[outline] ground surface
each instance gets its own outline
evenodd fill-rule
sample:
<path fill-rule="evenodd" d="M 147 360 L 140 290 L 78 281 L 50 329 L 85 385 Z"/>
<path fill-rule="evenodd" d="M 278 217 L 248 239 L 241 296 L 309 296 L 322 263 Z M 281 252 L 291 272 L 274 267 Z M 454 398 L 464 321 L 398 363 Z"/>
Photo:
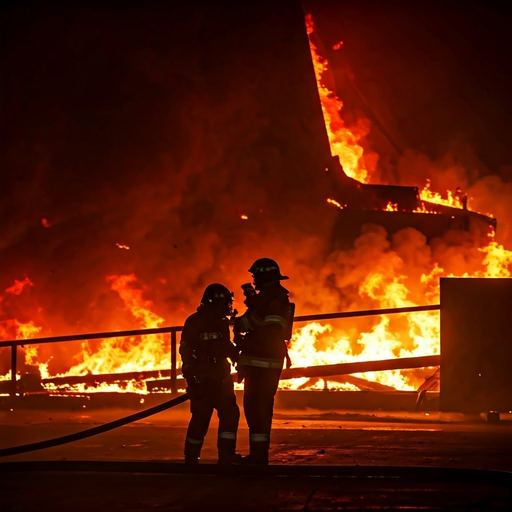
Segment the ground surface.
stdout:
<path fill-rule="evenodd" d="M 1 511 L 42 510 L 350 510 L 408 507 L 421 507 L 425 510 L 512 510 L 511 485 L 493 477 L 469 476 L 456 470 L 466 468 L 512 472 L 512 423 L 507 416 L 499 424 L 490 424 L 477 417 L 448 416 L 435 413 L 277 411 L 274 423 L 271 454 L 272 465 L 284 465 L 272 474 L 234 474 L 200 475 L 174 474 L 181 460 L 189 407 L 185 404 L 178 408 L 103 434 L 67 445 L 1 459 Z M 86 408 L 78 411 L 48 411 L 16 409 L 0 412 L 0 449 L 77 432 L 132 413 L 128 410 L 90 410 Z M 58 468 L 14 467 L 8 463 L 15 461 L 101 461 L 138 461 L 139 465 L 115 469 L 96 466 Z M 204 446 L 202 464 L 216 463 L 216 422 L 214 418 Z M 248 431 L 242 418 L 238 446 L 242 455 L 248 452 Z M 409 474 L 393 475 L 391 468 L 418 466 L 432 468 L 428 474 L 411 469 Z M 166 470 L 156 470 L 147 461 L 155 461 L 165 465 Z M 288 474 L 289 468 L 308 467 L 300 474 Z M 334 468 L 332 473 L 314 477 L 312 474 L 325 472 L 325 465 Z M 357 468 L 374 468 L 358 477 Z M 438 467 L 454 469 L 448 473 L 436 473 Z M 343 469 L 343 474 L 336 474 L 336 466 Z M 219 467 L 211 465 L 212 472 L 218 471 Z"/>

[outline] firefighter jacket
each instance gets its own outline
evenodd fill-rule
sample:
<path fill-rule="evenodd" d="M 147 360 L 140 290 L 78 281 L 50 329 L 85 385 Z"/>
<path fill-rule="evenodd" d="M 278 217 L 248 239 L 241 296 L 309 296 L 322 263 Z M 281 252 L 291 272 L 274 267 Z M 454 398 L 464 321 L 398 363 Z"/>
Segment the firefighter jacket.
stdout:
<path fill-rule="evenodd" d="M 212 378 L 223 379 L 229 376 L 231 372 L 231 366 L 228 357 L 234 362 L 238 359 L 238 351 L 230 340 L 229 320 L 214 315 L 212 310 L 203 305 L 198 308 L 197 312 L 188 317 L 184 325 L 179 350 L 182 360 L 182 373 L 187 380 L 192 379 L 196 382 L 200 382 L 206 378 Z"/>
<path fill-rule="evenodd" d="M 293 319 L 293 309 L 288 297 L 288 291 L 277 282 L 263 286 L 259 293 L 247 299 L 246 304 L 248 308 L 235 327 L 239 330 L 246 333 L 243 339 L 241 357 L 239 363 L 241 365 L 258 366 L 272 368 L 281 368 L 287 352 L 286 340 L 290 339 Z"/>

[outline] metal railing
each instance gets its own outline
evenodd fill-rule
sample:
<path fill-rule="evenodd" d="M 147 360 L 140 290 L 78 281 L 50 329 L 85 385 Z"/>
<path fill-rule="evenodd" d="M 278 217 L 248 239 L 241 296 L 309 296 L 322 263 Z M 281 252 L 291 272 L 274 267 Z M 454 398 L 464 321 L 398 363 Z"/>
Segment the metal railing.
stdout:
<path fill-rule="evenodd" d="M 177 393 L 177 333 L 183 331 L 183 326 L 173 326 L 169 327 L 108 332 L 46 337 L 0 341 L 0 347 L 11 347 L 11 380 L 10 393 L 12 397 L 17 395 L 17 347 L 32 344 L 41 344 L 101 339 L 171 333 L 170 344 L 171 368 L 170 376 L 171 380 L 171 393 Z M 370 316 L 404 313 L 432 311 L 439 310 L 441 305 L 418 306 L 395 308 L 342 312 L 312 315 L 298 316 L 294 317 L 294 323 Z"/>

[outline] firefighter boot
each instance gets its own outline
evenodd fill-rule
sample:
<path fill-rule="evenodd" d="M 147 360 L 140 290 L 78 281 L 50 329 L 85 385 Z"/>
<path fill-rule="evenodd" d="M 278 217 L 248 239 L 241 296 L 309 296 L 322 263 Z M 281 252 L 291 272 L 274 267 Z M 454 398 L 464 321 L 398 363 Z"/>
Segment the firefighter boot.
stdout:
<path fill-rule="evenodd" d="M 187 437 L 185 443 L 185 448 L 184 452 L 185 458 L 185 464 L 198 464 L 202 446 L 203 442 L 202 440 L 198 440 Z"/>
<path fill-rule="evenodd" d="M 235 464 L 240 463 L 242 459 L 241 455 L 237 454 L 235 450 L 236 446 L 236 434 L 232 433 L 225 433 L 223 432 L 219 434 L 217 446 L 218 448 L 218 464 L 225 465 Z M 228 439 L 226 434 L 230 434 L 230 437 Z"/>
<path fill-rule="evenodd" d="M 251 434 L 250 437 L 250 454 L 244 458 L 243 463 L 246 464 L 264 465 L 268 465 L 269 461 L 269 448 L 270 446 L 269 435 L 265 434 Z"/>

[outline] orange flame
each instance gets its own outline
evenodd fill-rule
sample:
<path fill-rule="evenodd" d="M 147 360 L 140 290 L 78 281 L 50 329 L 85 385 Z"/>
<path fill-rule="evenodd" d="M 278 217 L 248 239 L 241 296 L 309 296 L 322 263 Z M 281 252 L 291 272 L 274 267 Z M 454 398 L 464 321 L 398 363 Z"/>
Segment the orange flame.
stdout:
<path fill-rule="evenodd" d="M 486 267 L 485 275 L 482 277 L 501 278 L 507 278 L 511 277 L 512 259 L 512 251 L 507 250 L 501 245 L 493 241 L 491 241 L 488 245 L 479 249 L 479 251 L 485 254 L 483 263 Z"/>
<path fill-rule="evenodd" d="M 462 204 L 460 198 L 454 195 L 451 191 L 447 191 L 447 198 L 443 197 L 440 193 L 431 191 L 431 185 L 430 180 L 427 180 L 426 185 L 420 193 L 420 198 L 424 201 L 426 201 L 451 207 L 462 208 Z"/>
<path fill-rule="evenodd" d="M 439 214 L 439 212 L 428 210 L 424 202 L 421 202 L 419 207 L 414 210 L 413 209 L 413 213 L 417 213 L 434 214 Z"/>
<path fill-rule="evenodd" d="M 391 201 L 385 206 L 387 207 L 383 210 L 386 211 L 398 211 L 398 205 L 391 202 Z"/>
<path fill-rule="evenodd" d="M 332 154 L 339 156 L 340 162 L 347 175 L 362 182 L 368 182 L 369 175 L 363 160 L 363 149 L 359 142 L 367 133 L 367 128 L 361 123 L 355 131 L 348 128 L 340 115 L 344 103 L 325 85 L 323 78 L 328 68 L 328 63 L 319 53 L 317 47 L 312 38 L 315 28 L 311 15 L 307 14 L 306 19 L 306 25 L 312 59 L 326 127 L 330 143 Z"/>
<path fill-rule="evenodd" d="M 16 339 L 29 339 L 35 337 L 41 332 L 42 328 L 35 325 L 35 323 L 31 320 L 27 322 L 22 322 L 15 318 L 5 318 L 0 321 L 0 339 L 6 339 L 14 337 Z M 31 280 L 26 276 L 22 281 L 15 280 L 13 285 L 4 290 L 7 295 L 20 296 L 26 288 L 34 286 Z M 24 363 L 27 365 L 41 365 L 38 361 L 38 347 L 35 345 L 26 345 L 24 348 Z M 10 377 L 10 370 L 9 374 L 0 378 L 0 381 Z M 0 297 L 0 304 L 3 302 L 5 297 Z"/>
<path fill-rule="evenodd" d="M 159 335 L 146 335 L 126 338 L 122 337 L 102 340 L 98 346 L 93 346 L 87 341 L 82 344 L 82 352 L 79 356 L 82 361 L 60 376 L 113 373 L 118 373 L 167 369 L 170 365 L 170 353 L 169 336 Z M 118 293 L 125 306 L 133 316 L 141 328 L 154 328 L 159 327 L 164 323 L 164 319 L 152 311 L 154 304 L 150 301 L 143 298 L 145 287 L 138 286 L 138 281 L 134 274 L 108 276 L 107 281 L 112 289 Z M 146 393 L 145 382 L 130 382 L 122 391 Z M 117 384 L 106 384 L 91 390 L 111 391 L 121 390 Z M 91 391 L 89 387 L 81 385 L 73 388 L 82 392 Z"/>

